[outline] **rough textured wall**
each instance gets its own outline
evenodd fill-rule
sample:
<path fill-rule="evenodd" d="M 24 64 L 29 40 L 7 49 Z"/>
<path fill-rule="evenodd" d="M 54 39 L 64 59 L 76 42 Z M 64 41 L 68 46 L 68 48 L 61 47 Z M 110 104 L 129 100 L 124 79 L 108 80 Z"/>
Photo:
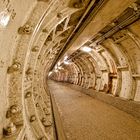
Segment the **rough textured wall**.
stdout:
<path fill-rule="evenodd" d="M 11 15 L 11 18 L 7 27 L 0 27 L 0 80 L 0 115 L 0 134 L 2 137 L 2 130 L 6 124 L 6 120 L 5 119 L 7 109 L 9 104 L 8 99 L 9 95 L 8 90 L 8 82 L 9 76 L 7 75 L 7 71 L 8 65 L 9 67 L 12 62 L 12 58 L 15 51 L 16 45 L 19 39 L 19 36 L 17 32 L 18 28 L 24 23 L 29 16 L 30 12 L 33 8 L 35 4 L 35 0 L 33 0 L 27 1 L 29 0 L 22 1 L 18 0 L 14 1 L 9 1 L 1 0 L 0 3 L 0 13 L 2 13 L 4 11 L 9 12 L 7 13 Z"/>
<path fill-rule="evenodd" d="M 139 32 L 140 24 L 139 18 L 140 12 L 140 6 L 138 1 L 129 6 L 123 11 L 115 18 L 115 14 L 113 20 L 107 25 L 98 31 L 96 36 L 94 31 L 98 25 L 94 24 L 94 22 L 89 23 L 88 25 L 76 40 L 69 49 L 64 56 L 68 55 L 66 60 L 59 59 L 61 63 L 56 65 L 57 70 L 55 69 L 51 72 L 50 78 L 55 80 L 68 82 L 74 84 L 81 86 L 88 89 L 91 88 L 98 91 L 103 91 L 108 94 L 130 100 L 140 101 L 139 86 L 140 75 L 139 71 L 140 61 L 140 30 Z M 81 49 L 85 47 L 92 49 L 88 52 L 86 52 Z M 99 16 L 103 17 L 99 11 L 93 20 L 93 21 Z M 89 40 L 84 40 L 83 41 L 84 37 L 79 37 L 83 35 L 86 39 L 90 35 Z M 75 51 L 73 50 L 76 48 L 75 44 L 81 47 Z M 101 9 L 107 12 L 106 7 L 109 3 Z M 106 20 L 112 18 L 108 13 Z M 93 28 L 93 33 L 92 31 L 90 26 L 92 23 Z M 121 7 L 117 9 L 121 11 Z"/>
<path fill-rule="evenodd" d="M 1 17 L 1 12 L 5 11 L 10 17 L 10 20 L 7 26 L 5 27 L 0 26 L 0 45 L 1 49 L 0 54 L 0 75 L 1 79 L 0 84 L 1 88 L 0 101 L 0 111 L 1 115 L 0 120 L 0 138 L 5 139 L 20 139 L 18 140 L 27 139 L 48 139 L 52 140 L 55 139 L 55 134 L 53 116 L 49 92 L 47 89 L 45 79 L 50 67 L 53 62 L 57 57 L 60 51 L 62 50 L 67 39 L 78 23 L 80 19 L 84 13 L 88 5 L 89 0 L 84 1 L 84 2 L 72 0 L 73 1 L 53 0 L 33 0 L 27 1 L 19 0 L 15 0 L 8 1 L 2 0 L 0 3 L 0 21 L 2 25 L 7 19 L 2 15 Z"/>
<path fill-rule="evenodd" d="M 24 140 L 29 139 L 33 140 L 40 139 L 55 139 L 53 115 L 50 98 L 49 91 L 47 90 L 46 81 L 48 73 L 53 67 L 56 64 L 52 75 L 49 74 L 52 79 L 72 83 L 81 86 L 86 89 L 90 88 L 127 99 L 131 100 L 140 101 L 139 88 L 140 71 L 139 67 L 140 43 L 139 45 L 140 36 L 139 17 L 140 13 L 139 2 L 134 0 L 118 0 L 120 1 L 108 0 L 103 1 L 95 0 L 67 0 L 23 0 L 0 0 L 0 22 L 3 22 L 1 14 L 4 11 L 10 15 L 10 20 L 8 24 L 5 28 L 0 25 L 0 79 L 1 77 L 0 86 L 1 86 L 0 91 L 0 137 L 3 139 L 15 139 Z M 82 46 L 87 46 L 92 49 L 89 53 L 81 51 Z M 68 58 L 59 63 L 56 63 L 66 52 Z M 65 61 L 68 63 L 63 63 Z"/>

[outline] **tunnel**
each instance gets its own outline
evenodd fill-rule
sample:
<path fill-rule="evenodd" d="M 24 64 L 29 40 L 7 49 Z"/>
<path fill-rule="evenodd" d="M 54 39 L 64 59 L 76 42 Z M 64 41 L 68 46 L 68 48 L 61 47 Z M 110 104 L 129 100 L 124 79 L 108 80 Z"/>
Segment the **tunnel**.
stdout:
<path fill-rule="evenodd" d="M 140 140 L 140 0 L 0 0 L 0 93 L 0 139 L 3 140 Z"/>

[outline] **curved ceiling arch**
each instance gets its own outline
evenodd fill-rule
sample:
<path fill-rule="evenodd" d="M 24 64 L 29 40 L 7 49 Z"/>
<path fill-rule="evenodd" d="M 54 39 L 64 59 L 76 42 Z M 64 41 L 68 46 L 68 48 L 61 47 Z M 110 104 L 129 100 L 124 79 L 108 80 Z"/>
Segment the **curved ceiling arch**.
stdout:
<path fill-rule="evenodd" d="M 58 81 L 66 82 L 80 86 L 86 89 L 90 89 L 112 95 L 113 98 L 122 98 L 128 100 L 133 100 L 135 103 L 140 101 L 139 87 L 140 87 L 140 31 L 140 19 L 140 3 L 135 0 L 118 1 L 110 0 L 106 1 L 90 0 L 39 0 L 21 1 L 17 0 L 13 1 L 6 1 L 2 0 L 0 3 L 0 13 L 5 11 L 6 18 L 1 20 L 1 13 L 0 16 L 0 43 L 1 47 L 0 58 L 0 67 L 1 79 L 0 84 L 1 90 L 0 92 L 2 97 L 6 98 L 0 102 L 0 112 L 1 116 L 0 123 L 0 139 L 13 139 L 24 140 L 29 139 L 33 140 L 40 139 L 55 139 L 55 132 L 51 99 L 47 85 L 48 78 Z M 84 46 L 88 47 L 92 50 L 89 52 L 81 52 Z"/>

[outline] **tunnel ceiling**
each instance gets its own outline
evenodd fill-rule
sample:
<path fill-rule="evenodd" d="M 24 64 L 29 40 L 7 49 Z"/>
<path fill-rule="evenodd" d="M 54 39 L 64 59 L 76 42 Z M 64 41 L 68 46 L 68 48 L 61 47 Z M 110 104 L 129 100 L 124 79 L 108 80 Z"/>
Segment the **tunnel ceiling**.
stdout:
<path fill-rule="evenodd" d="M 5 139 L 13 140 L 16 138 L 20 140 L 34 140 L 38 139 L 42 140 L 47 139 L 53 140 L 55 136 L 54 129 L 53 113 L 51 106 L 50 96 L 46 81 L 49 74 L 49 78 L 58 81 L 67 82 L 81 86 L 87 89 L 92 89 L 106 93 L 129 100 L 140 101 L 140 24 L 140 2 L 135 0 L 120 0 L 118 1 L 112 0 L 31 0 L 0 0 L 0 43 L 1 47 L 0 56 L 0 87 L 0 112 L 1 116 L 0 121 L 0 138 Z"/>

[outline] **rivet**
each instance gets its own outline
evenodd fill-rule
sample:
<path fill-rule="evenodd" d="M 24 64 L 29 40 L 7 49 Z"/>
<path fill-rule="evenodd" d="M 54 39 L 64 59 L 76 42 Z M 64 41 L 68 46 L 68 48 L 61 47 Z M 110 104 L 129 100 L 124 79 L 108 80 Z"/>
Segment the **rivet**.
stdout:
<path fill-rule="evenodd" d="M 36 116 L 34 115 L 33 114 L 30 118 L 30 122 L 32 122 L 36 120 Z"/>

